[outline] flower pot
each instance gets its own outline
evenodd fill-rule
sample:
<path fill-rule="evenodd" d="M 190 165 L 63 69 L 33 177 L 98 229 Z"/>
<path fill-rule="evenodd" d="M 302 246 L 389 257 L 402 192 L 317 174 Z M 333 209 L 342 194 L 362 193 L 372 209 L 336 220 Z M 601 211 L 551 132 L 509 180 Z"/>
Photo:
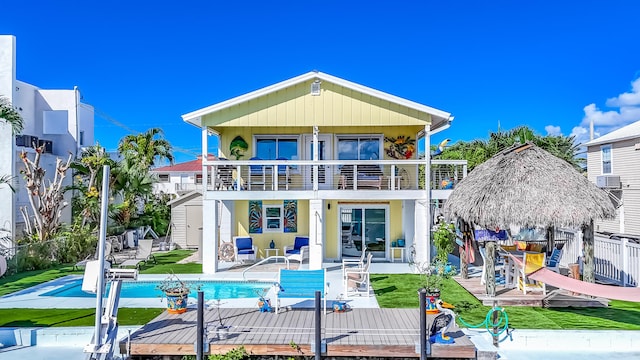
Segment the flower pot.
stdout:
<path fill-rule="evenodd" d="M 333 311 L 338 313 L 347 311 L 348 307 L 347 303 L 344 301 L 334 301 L 333 304 Z"/>
<path fill-rule="evenodd" d="M 225 340 L 228 338 L 229 334 L 229 326 L 219 326 L 216 328 L 216 332 L 219 340 Z"/>
<path fill-rule="evenodd" d="M 167 309 L 168 313 L 173 314 L 179 314 L 183 313 L 187 311 L 188 293 L 171 293 L 167 292 L 165 294 L 167 302 Z"/>

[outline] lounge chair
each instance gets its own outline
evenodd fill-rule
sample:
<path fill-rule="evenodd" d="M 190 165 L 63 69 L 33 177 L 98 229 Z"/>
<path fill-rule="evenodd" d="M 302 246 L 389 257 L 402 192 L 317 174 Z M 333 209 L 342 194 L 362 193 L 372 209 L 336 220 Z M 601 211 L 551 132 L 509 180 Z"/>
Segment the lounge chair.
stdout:
<path fill-rule="evenodd" d="M 346 297 L 357 295 L 363 295 L 370 296 L 370 281 L 369 270 L 373 255 L 370 251 L 367 256 L 367 259 L 363 267 L 345 268 L 345 293 Z"/>
<path fill-rule="evenodd" d="M 138 247 L 135 254 L 133 258 L 126 260 L 118 265 L 121 267 L 133 266 L 139 269 L 141 263 L 146 263 L 151 259 L 155 264 L 156 262 L 155 258 L 152 252 L 153 239 L 143 239 L 138 241 Z"/>
<path fill-rule="evenodd" d="M 294 240 L 294 245 L 289 245 L 284 247 L 284 255 L 290 260 L 295 260 L 301 263 L 306 259 L 308 259 L 309 255 L 309 238 L 305 237 L 297 236 Z"/>
<path fill-rule="evenodd" d="M 234 236 L 233 239 L 234 250 L 235 262 L 243 262 L 246 260 L 256 260 L 256 255 L 258 251 L 256 245 L 253 245 L 253 241 L 252 237 L 248 236 Z"/>

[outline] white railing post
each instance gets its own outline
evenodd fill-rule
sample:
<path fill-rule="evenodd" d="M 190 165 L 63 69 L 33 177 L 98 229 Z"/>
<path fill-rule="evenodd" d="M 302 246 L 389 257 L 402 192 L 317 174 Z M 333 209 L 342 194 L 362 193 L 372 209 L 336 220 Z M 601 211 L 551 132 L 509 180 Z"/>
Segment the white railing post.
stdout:
<path fill-rule="evenodd" d="M 629 242 L 627 238 L 622 238 L 621 241 L 621 252 L 620 252 L 622 268 L 621 280 L 622 286 L 626 286 L 630 284 L 629 277 L 629 270 L 630 272 L 629 265 Z"/>

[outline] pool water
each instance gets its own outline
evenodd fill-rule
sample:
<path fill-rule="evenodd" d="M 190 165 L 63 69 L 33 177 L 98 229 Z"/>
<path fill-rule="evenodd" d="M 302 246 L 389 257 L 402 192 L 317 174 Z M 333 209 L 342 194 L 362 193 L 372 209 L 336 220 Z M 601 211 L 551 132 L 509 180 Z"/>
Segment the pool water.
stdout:
<path fill-rule="evenodd" d="M 264 282 L 224 281 L 196 281 L 196 282 L 184 281 L 191 285 L 191 290 L 190 297 L 197 297 L 198 287 L 204 292 L 205 299 L 225 299 L 254 298 L 263 295 L 272 285 L 272 283 Z M 130 282 L 123 282 L 122 288 L 120 294 L 121 298 L 148 298 L 163 297 L 162 291 L 156 288 L 160 282 L 154 281 L 134 281 Z M 81 290 L 82 279 L 78 279 L 63 286 L 42 294 L 39 296 L 66 297 L 95 297 L 95 294 L 87 293 Z M 107 291 L 105 291 L 105 296 L 108 294 L 109 284 L 107 284 Z"/>

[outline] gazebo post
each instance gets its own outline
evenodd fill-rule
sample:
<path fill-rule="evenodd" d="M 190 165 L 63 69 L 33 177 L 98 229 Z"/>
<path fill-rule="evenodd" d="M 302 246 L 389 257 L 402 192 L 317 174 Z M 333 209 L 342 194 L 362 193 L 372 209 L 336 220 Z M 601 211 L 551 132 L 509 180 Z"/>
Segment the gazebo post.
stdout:
<path fill-rule="evenodd" d="M 485 283 L 486 287 L 486 292 L 488 296 L 492 297 L 496 297 L 496 290 L 495 267 L 495 263 L 496 243 L 493 241 L 488 241 L 485 243 L 486 255 L 486 264 L 484 264 L 486 269 L 485 273 L 486 279 Z"/>
<path fill-rule="evenodd" d="M 583 235 L 583 281 L 591 283 L 595 283 L 594 268 L 594 223 L 592 218 L 588 224 L 583 225 L 582 229 Z"/>
<path fill-rule="evenodd" d="M 467 251 L 473 251 L 473 249 L 466 249 L 467 244 L 471 244 L 470 233 L 470 227 L 468 223 L 464 219 L 458 218 L 459 231 L 463 234 L 463 245 L 459 247 L 460 259 L 460 274 L 463 279 L 468 279 L 468 262 Z"/>
<path fill-rule="evenodd" d="M 546 229 L 547 235 L 547 254 L 550 254 L 555 246 L 555 228 L 554 226 L 550 226 Z"/>

